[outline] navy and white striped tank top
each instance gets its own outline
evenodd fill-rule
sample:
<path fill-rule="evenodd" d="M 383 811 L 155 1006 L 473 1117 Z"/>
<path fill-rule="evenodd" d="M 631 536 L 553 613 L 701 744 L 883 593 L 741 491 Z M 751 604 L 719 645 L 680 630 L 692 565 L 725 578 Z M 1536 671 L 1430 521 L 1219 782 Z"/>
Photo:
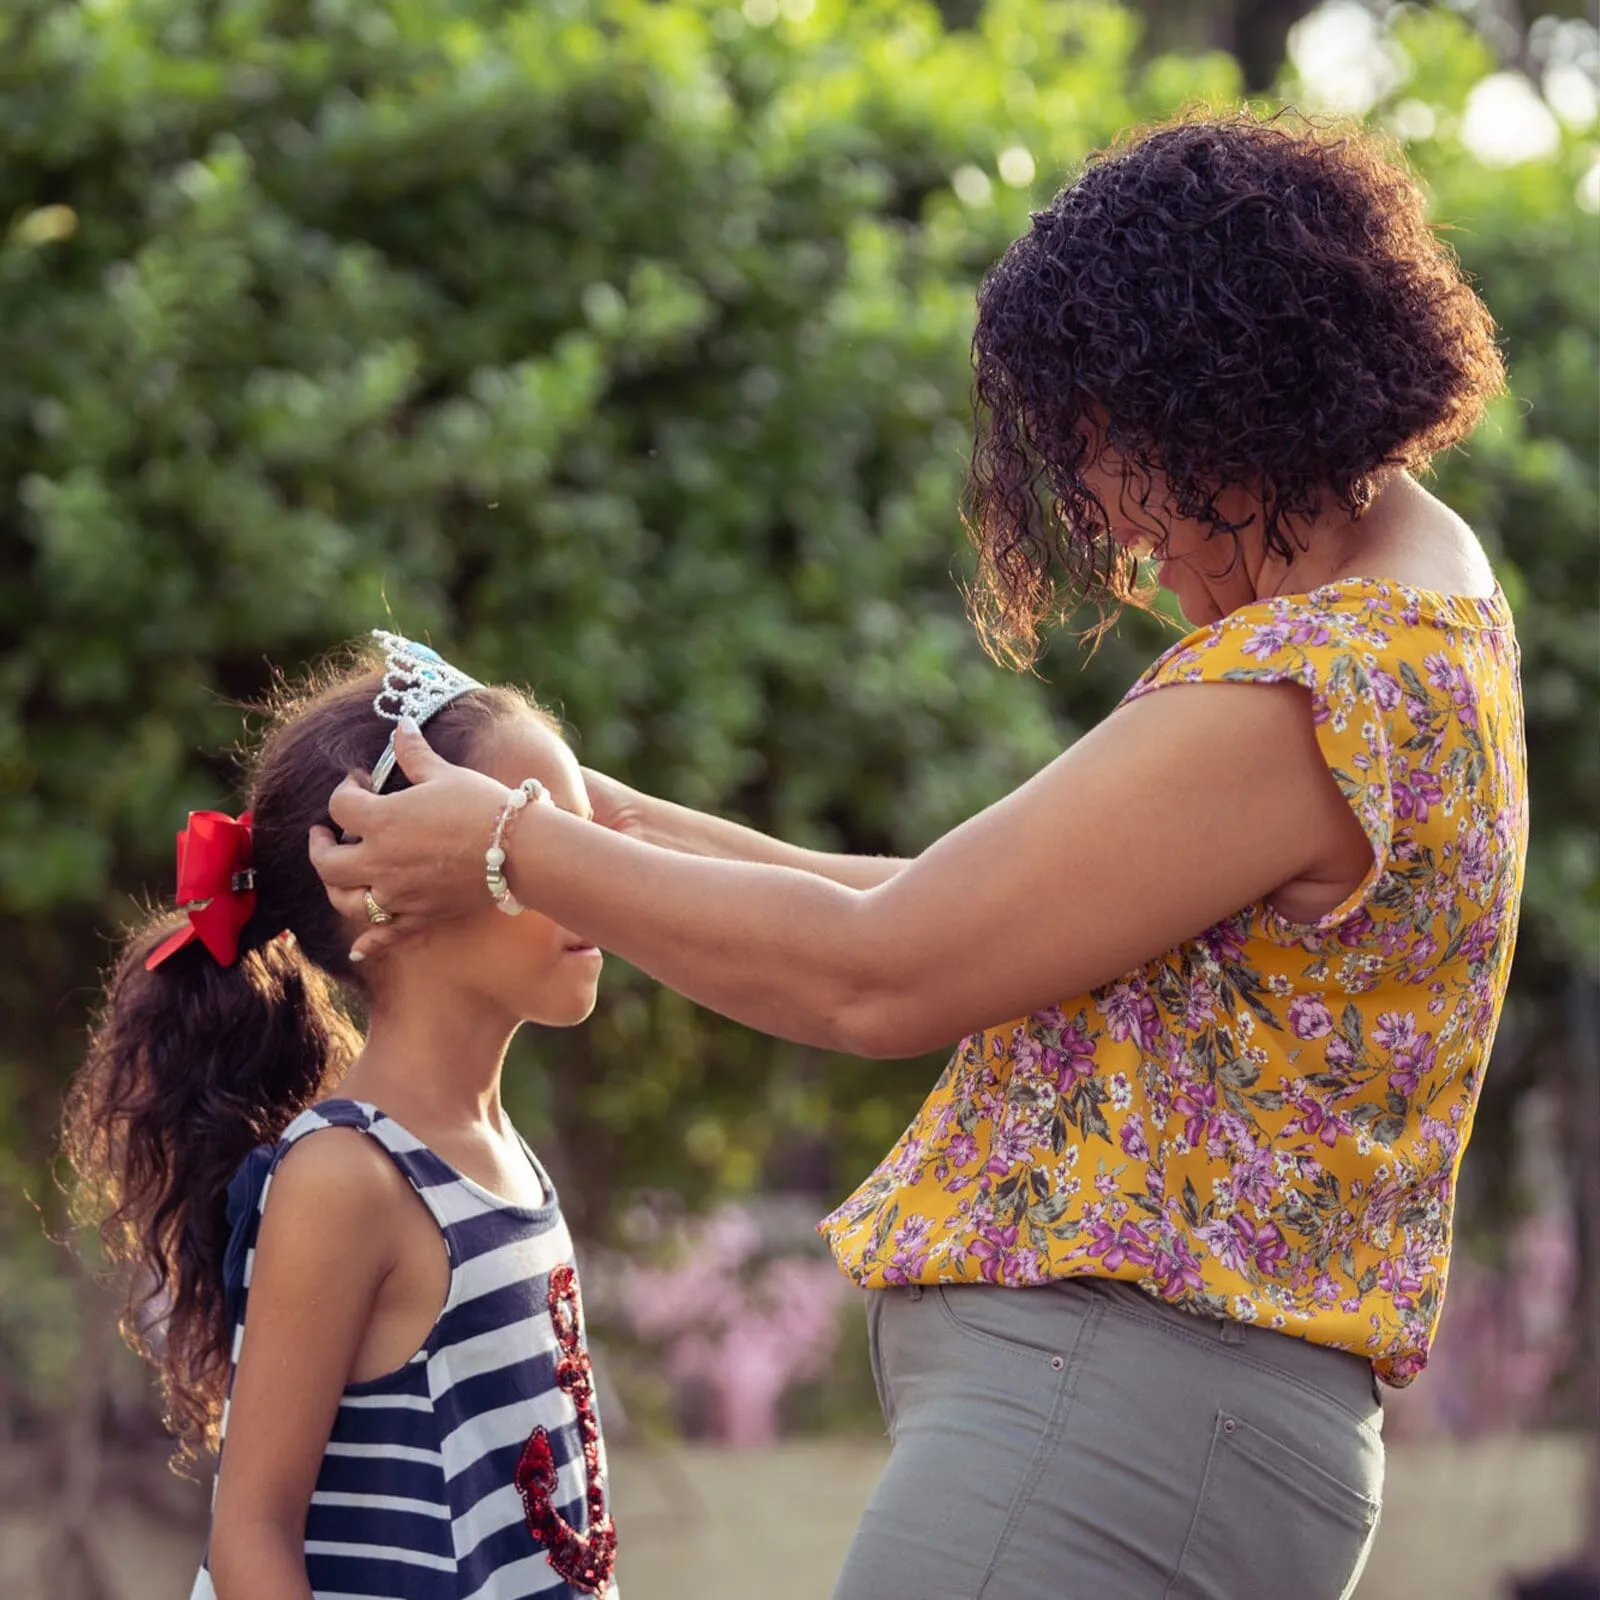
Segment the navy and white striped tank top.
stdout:
<path fill-rule="evenodd" d="M 228 1189 L 230 1240 L 225 1270 L 235 1366 L 242 1347 L 255 1242 L 276 1165 L 298 1139 L 329 1126 L 360 1129 L 383 1147 L 435 1217 L 449 1249 L 450 1277 L 445 1305 L 421 1349 L 394 1373 L 345 1388 L 309 1508 L 305 1545 L 308 1577 L 316 1600 L 492 1600 L 618 1598 L 613 1576 L 615 1537 L 606 1502 L 604 1455 L 589 1370 L 571 1241 L 552 1186 L 530 1150 L 528 1154 L 548 1198 L 536 1211 L 511 1205 L 459 1173 L 373 1105 L 332 1099 L 306 1111 L 287 1128 L 277 1145 L 252 1151 Z M 216 1600 L 208 1571 L 202 1566 L 190 1600 Z"/>

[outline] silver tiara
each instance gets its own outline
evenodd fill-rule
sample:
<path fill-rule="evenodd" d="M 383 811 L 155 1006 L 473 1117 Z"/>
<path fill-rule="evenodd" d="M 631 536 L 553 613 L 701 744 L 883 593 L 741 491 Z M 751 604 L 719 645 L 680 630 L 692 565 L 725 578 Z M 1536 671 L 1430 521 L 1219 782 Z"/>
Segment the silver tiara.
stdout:
<path fill-rule="evenodd" d="M 410 717 L 420 726 L 461 695 L 485 686 L 453 667 L 429 647 L 388 631 L 374 629 L 371 634 L 385 649 L 385 666 L 382 685 L 372 705 L 379 716 L 397 723 L 403 717 Z M 393 730 L 371 774 L 372 790 L 379 793 L 396 765 Z"/>

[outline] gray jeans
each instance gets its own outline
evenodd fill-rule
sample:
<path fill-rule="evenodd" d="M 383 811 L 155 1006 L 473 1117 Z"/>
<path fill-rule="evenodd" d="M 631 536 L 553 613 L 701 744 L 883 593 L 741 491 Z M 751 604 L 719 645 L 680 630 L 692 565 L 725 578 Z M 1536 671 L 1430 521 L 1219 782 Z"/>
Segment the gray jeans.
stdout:
<path fill-rule="evenodd" d="M 1034 1290 L 968 1286 L 874 1291 L 868 1313 L 873 1368 L 893 1449 L 850 1548 L 833 1600 L 1341 1600 L 1352 1593 L 1377 1527 L 1384 1469 L 1381 1400 L 1366 1360 L 1258 1328 L 1179 1313 L 1123 1283 L 1079 1278 Z"/>

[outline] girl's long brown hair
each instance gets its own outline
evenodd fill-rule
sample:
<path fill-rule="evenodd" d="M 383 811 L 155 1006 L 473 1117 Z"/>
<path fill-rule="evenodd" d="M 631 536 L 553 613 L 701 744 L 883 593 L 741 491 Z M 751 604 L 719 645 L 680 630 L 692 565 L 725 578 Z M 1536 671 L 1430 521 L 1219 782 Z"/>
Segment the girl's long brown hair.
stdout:
<path fill-rule="evenodd" d="M 62 1143 L 79 1181 L 74 1199 L 79 1218 L 96 1224 L 110 1258 L 130 1273 L 124 1335 L 158 1370 L 182 1466 L 214 1446 L 230 1362 L 222 1267 L 227 1240 L 226 1187 L 241 1161 L 255 1145 L 274 1142 L 294 1116 L 328 1092 L 360 1048 L 360 1034 L 339 1002 L 337 984 L 355 985 L 347 954 L 350 938 L 309 862 L 308 833 L 315 823 L 329 824 L 328 799 L 346 772 L 373 767 L 392 726 L 372 710 L 381 675 L 369 659 L 358 659 L 299 692 L 281 688 L 267 708 L 268 730 L 255 754 L 246 805 L 253 811 L 256 907 L 242 934 L 237 964 L 222 968 L 196 940 L 149 972 L 144 959 L 182 920 L 162 911 L 131 931 L 109 976 L 86 1058 L 66 1098 Z M 479 731 L 506 714 L 527 714 L 530 705 L 517 691 L 496 687 L 470 692 L 429 720 L 426 732 L 433 747 L 454 763 L 469 763 Z M 385 790 L 405 787 L 398 769 Z"/>

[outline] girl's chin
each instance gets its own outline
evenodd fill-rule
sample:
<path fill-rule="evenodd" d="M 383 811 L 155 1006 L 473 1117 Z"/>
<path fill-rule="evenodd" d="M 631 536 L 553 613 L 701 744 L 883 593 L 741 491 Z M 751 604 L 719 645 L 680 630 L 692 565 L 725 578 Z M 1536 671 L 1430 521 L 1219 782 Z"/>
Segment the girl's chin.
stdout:
<path fill-rule="evenodd" d="M 535 1026 L 554 1028 L 568 1028 L 577 1026 L 587 1021 L 594 1011 L 597 1000 L 597 988 L 592 982 L 558 998 L 553 997 L 540 1008 L 541 1015 L 525 1017 L 525 1021 Z"/>

